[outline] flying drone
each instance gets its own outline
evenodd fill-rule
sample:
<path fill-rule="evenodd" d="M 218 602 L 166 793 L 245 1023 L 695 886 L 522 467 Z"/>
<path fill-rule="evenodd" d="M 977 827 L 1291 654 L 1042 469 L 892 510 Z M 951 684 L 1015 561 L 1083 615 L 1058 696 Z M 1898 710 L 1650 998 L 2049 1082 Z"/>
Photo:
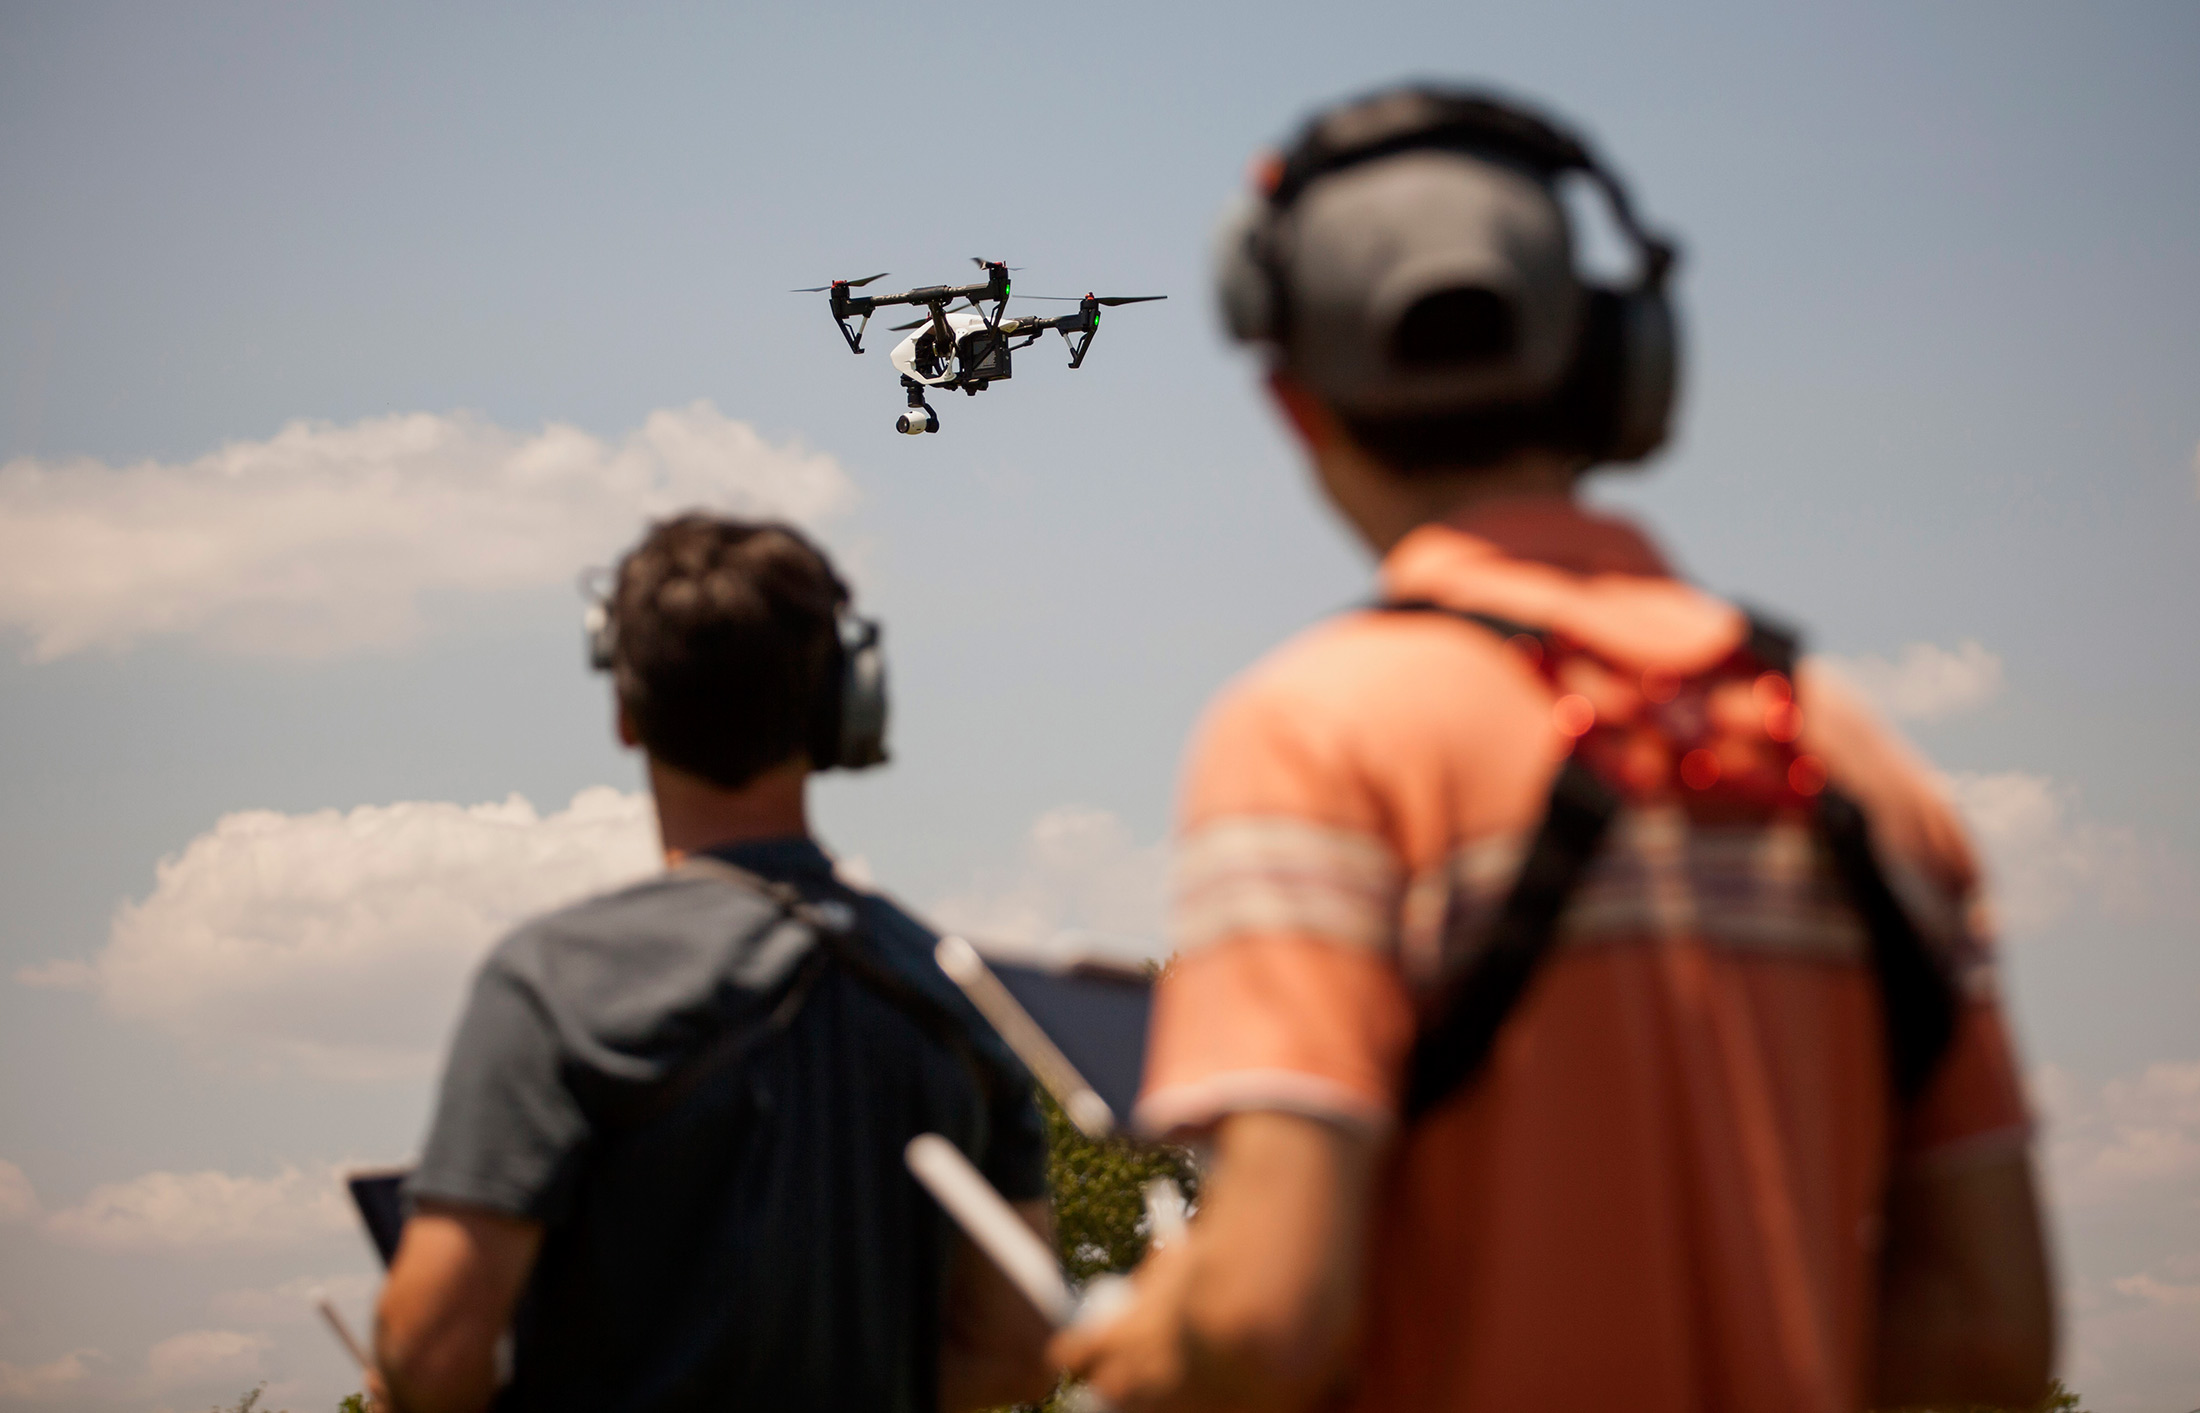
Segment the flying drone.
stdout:
<path fill-rule="evenodd" d="M 983 283 L 920 287 L 896 294 L 864 295 L 853 292 L 886 276 L 881 274 L 793 291 L 797 293 L 829 292 L 829 308 L 852 353 L 863 353 L 862 339 L 875 310 L 898 305 L 926 307 L 926 316 L 889 331 L 911 333 L 889 353 L 907 395 L 907 411 L 896 420 L 896 431 L 911 435 L 938 432 L 940 418 L 925 398 L 929 388 L 959 389 L 970 397 L 1011 376 L 1011 351 L 1034 344 L 1049 329 L 1060 333 L 1070 352 L 1069 368 L 1080 368 L 1098 327 L 1102 308 L 1165 299 L 1161 296 L 1023 297 L 1078 304 L 1077 311 L 1056 316 L 1004 317 L 1010 293 L 1010 268 L 1005 263 L 972 257 L 986 277 Z"/>

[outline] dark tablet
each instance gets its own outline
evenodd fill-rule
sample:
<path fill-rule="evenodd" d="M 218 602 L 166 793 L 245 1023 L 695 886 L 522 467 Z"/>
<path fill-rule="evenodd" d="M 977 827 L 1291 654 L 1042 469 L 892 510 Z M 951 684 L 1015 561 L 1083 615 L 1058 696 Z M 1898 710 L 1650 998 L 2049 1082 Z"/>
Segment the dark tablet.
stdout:
<path fill-rule="evenodd" d="M 385 1169 L 351 1174 L 347 1179 L 348 1188 L 374 1246 L 386 1268 L 395 1256 L 404 1220 L 402 1185 L 410 1169 Z"/>

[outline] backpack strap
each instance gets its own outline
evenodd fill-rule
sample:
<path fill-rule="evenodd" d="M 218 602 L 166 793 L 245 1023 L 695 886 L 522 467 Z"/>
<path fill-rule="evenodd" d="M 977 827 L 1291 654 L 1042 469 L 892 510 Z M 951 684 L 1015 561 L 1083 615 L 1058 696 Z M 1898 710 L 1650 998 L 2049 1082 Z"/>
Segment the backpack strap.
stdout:
<path fill-rule="evenodd" d="M 1479 1071 L 1501 1027 L 1526 990 L 1555 941 L 1557 923 L 1620 807 L 1620 796 L 1578 759 L 1570 757 L 1553 778 L 1543 815 L 1518 876 L 1496 914 L 1485 941 L 1436 1014 L 1419 1031 L 1407 1063 L 1403 1107 L 1407 1123 L 1418 1119 Z M 1546 630 L 1504 617 L 1421 599 L 1384 601 L 1374 606 L 1381 611 L 1436 614 L 1473 623 L 1507 640 L 1524 636 L 1540 644 L 1549 641 Z"/>
<path fill-rule="evenodd" d="M 1939 1066 L 1954 1036 L 1958 999 L 1950 977 L 1889 885 L 1872 844 L 1868 818 L 1859 803 L 1830 784 L 1820 794 L 1816 820 L 1848 895 L 1862 917 L 1869 938 L 1870 954 L 1886 1018 L 1889 1066 L 1898 1096 L 1906 1104 L 1916 1099 Z"/>
<path fill-rule="evenodd" d="M 1553 782 L 1544 814 L 1517 879 L 1495 915 L 1485 942 L 1438 1011 L 1417 1036 L 1407 1065 L 1403 1109 L 1407 1123 L 1418 1119 L 1473 1077 L 1555 941 L 1557 923 L 1622 802 L 1619 795 L 1576 757 L 1569 757 Z M 1845 891 L 1862 918 L 1886 1019 L 1889 1065 L 1897 1096 L 1905 1104 L 1915 1100 L 1939 1065 L 1953 1036 L 1957 1001 L 1951 980 L 1888 883 L 1871 843 L 1868 819 L 1860 805 L 1830 785 L 1820 792 L 1816 820 Z M 1745 609 L 1747 628 L 1742 649 L 1758 666 L 1792 680 L 1800 647 L 1797 633 L 1776 621 Z M 1549 631 L 1506 618 L 1422 599 L 1382 601 L 1370 606 L 1377 611 L 1439 614 L 1478 625 L 1504 639 L 1523 636 L 1548 645 Z"/>
<path fill-rule="evenodd" d="M 791 885 L 762 876 L 712 855 L 698 854 L 687 857 L 673 872 L 725 883 L 759 895 L 774 904 L 782 918 L 800 924 L 811 933 L 814 945 L 785 984 L 778 1000 L 762 1019 L 725 1026 L 696 1052 L 617 1117 L 618 1131 L 635 1130 L 673 1110 L 708 1078 L 740 1062 L 792 1025 L 829 964 L 837 965 L 908 1018 L 934 1042 L 949 1050 L 972 1074 L 989 1103 L 998 1096 L 999 1076 L 981 1059 L 963 1027 L 946 1007 L 867 952 L 857 936 L 853 911 L 837 904 L 814 904 Z"/>
<path fill-rule="evenodd" d="M 1815 821 L 1848 897 L 1863 921 L 1885 1017 L 1889 1068 L 1897 1096 L 1905 1104 L 1915 1101 L 1943 1059 L 1954 1035 L 1958 998 L 1948 972 L 1890 887 L 1873 844 L 1868 816 L 1857 801 L 1829 783 L 1819 793 Z M 1750 610 L 1744 648 L 1761 666 L 1793 680 L 1799 640 L 1793 630 Z"/>
<path fill-rule="evenodd" d="M 1368 606 L 1375 611 L 1440 615 L 1476 624 L 1496 634 L 1502 639 L 1524 636 L 1540 642 L 1549 636 L 1547 630 L 1502 616 L 1474 610 L 1458 608 L 1430 599 L 1381 600 Z"/>
<path fill-rule="evenodd" d="M 1569 757 L 1554 779 L 1543 818 L 1517 879 L 1494 918 L 1484 947 L 1476 954 L 1440 1010 L 1418 1033 L 1408 1063 L 1402 1104 L 1408 1124 L 1423 1116 L 1479 1070 L 1505 1021 L 1555 942 L 1556 925 L 1620 806 L 1620 797 L 1579 760 Z"/>

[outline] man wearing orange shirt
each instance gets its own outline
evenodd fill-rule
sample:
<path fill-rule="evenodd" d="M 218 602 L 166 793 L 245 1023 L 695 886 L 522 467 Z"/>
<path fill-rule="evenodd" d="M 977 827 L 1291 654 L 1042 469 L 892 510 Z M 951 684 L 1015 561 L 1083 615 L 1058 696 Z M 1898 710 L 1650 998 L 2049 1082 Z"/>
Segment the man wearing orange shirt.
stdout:
<path fill-rule="evenodd" d="M 1228 688 L 1198 731 L 1184 788 L 1172 927 L 1178 956 L 1157 994 L 1141 1123 L 1212 1144 L 1213 1163 L 1190 1234 L 1147 1261 L 1126 1314 L 1059 1338 L 1053 1353 L 1121 1409 L 1809 1409 L 2031 1401 L 2048 1374 L 2053 1316 L 2020 1092 L 1993 982 L 1973 864 L 1960 826 L 1915 759 L 1771 627 L 1679 580 L 1641 532 L 1572 498 L 1583 470 L 1643 459 L 1664 440 L 1678 352 L 1666 287 L 1673 256 L 1579 139 L 1529 111 L 1473 94 L 1415 87 L 1378 94 L 1315 118 L 1224 230 L 1220 283 L 1232 332 L 1269 353 L 1271 386 L 1332 504 L 1380 559 L 1381 603 L 1303 633 Z M 1572 173 L 1595 185 L 1640 262 L 1630 283 L 1598 287 L 1578 275 L 1557 182 Z"/>

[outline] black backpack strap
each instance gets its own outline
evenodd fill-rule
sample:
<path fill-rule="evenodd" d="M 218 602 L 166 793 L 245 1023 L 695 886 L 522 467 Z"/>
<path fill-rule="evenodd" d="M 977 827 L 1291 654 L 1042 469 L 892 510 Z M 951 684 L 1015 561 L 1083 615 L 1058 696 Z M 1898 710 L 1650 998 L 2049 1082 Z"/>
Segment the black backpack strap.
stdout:
<path fill-rule="evenodd" d="M 1816 821 L 1843 887 L 1867 930 L 1871 963 L 1884 1009 L 1890 1070 L 1898 1098 L 1906 1104 L 1916 1099 L 1937 1068 L 1952 1039 L 1958 1001 L 1946 966 L 1935 954 L 1888 883 L 1872 843 L 1868 816 L 1856 800 L 1830 785 L 1819 794 Z M 1750 610 L 1745 648 L 1765 668 L 1793 679 L 1799 652 L 1798 634 L 1778 622 Z"/>
<path fill-rule="evenodd" d="M 1746 632 L 1742 648 L 1765 669 L 1778 673 L 1792 681 L 1800 651 L 1800 635 L 1793 629 L 1777 620 L 1744 606 Z"/>
<path fill-rule="evenodd" d="M 1885 1012 L 1890 1070 L 1898 1096 L 1905 1104 L 1917 1098 L 1945 1055 L 1955 1030 L 1957 997 L 1948 973 L 1890 887 L 1872 845 L 1868 819 L 1858 802 L 1830 785 L 1819 796 L 1817 821 L 1848 895 L 1861 916 L 1869 938 L 1870 955 Z"/>
<path fill-rule="evenodd" d="M 1409 1124 L 1429 1111 L 1480 1069 L 1503 1022 L 1525 992 L 1555 939 L 1556 925 L 1619 808 L 1620 797 L 1579 760 L 1569 758 L 1553 781 L 1546 810 L 1518 877 L 1491 924 L 1481 950 L 1472 959 L 1440 1011 L 1419 1031 L 1408 1063 L 1403 1106 Z"/>
<path fill-rule="evenodd" d="M 1548 636 L 1546 630 L 1508 618 L 1475 610 L 1458 608 L 1428 599 L 1381 600 L 1367 607 L 1374 611 L 1441 615 L 1476 624 L 1496 634 L 1502 639 L 1525 636 L 1540 642 Z"/>
<path fill-rule="evenodd" d="M 776 1005 L 761 1022 L 729 1027 L 659 1086 L 640 1104 L 636 1123 L 667 1111 L 707 1076 L 739 1060 L 791 1024 L 828 963 L 836 965 L 913 1022 L 932 1041 L 952 1053 L 971 1074 L 990 1107 L 999 1099 L 1003 1076 L 981 1056 L 968 1030 L 951 1010 L 870 952 L 857 936 L 854 911 L 836 903 L 814 904 L 790 884 L 766 878 L 710 854 L 690 856 L 681 866 L 683 873 L 712 878 L 763 895 L 778 907 L 782 915 L 810 929 L 815 943 Z"/>
<path fill-rule="evenodd" d="M 1568 758 L 1553 780 L 1543 816 L 1519 873 L 1474 956 L 1437 1013 L 1420 1029 L 1409 1057 L 1403 1099 L 1404 1119 L 1409 1123 L 1421 1117 L 1470 1079 L 1485 1061 L 1500 1028 L 1527 989 L 1555 940 L 1556 925 L 1620 806 L 1620 797 L 1577 758 Z M 1436 614 L 1475 624 L 1506 640 L 1523 636 L 1542 644 L 1550 637 L 1545 629 L 1512 619 L 1423 599 L 1382 601 L 1370 606 L 1379 611 Z"/>
<path fill-rule="evenodd" d="M 1569 759 L 1554 781 L 1546 811 L 1519 876 L 1495 917 L 1487 939 L 1439 1012 L 1420 1032 L 1409 1060 L 1404 1105 L 1408 1123 L 1424 1114 L 1474 1075 L 1553 942 L 1556 924 L 1620 804 L 1618 795 L 1577 759 Z M 1871 844 L 1868 820 L 1858 803 L 1829 785 L 1820 795 L 1816 818 L 1843 886 L 1866 927 L 1872 965 L 1886 1016 L 1890 1067 L 1898 1095 L 1905 1104 L 1917 1097 L 1945 1054 L 1954 1032 L 1957 998 L 1947 972 L 1889 886 Z M 1798 634 L 1770 617 L 1747 610 L 1744 649 L 1762 668 L 1793 678 L 1800 651 Z M 1370 606 L 1380 611 L 1434 613 L 1474 623 L 1506 639 L 1522 635 L 1545 642 L 1546 630 L 1505 618 L 1427 600 L 1386 600 Z"/>
<path fill-rule="evenodd" d="M 612 1122 L 616 1132 L 628 1132 L 645 1126 L 673 1110 L 708 1078 L 737 1064 L 791 1026 L 824 970 L 825 952 L 814 948 L 799 964 L 783 988 L 779 999 L 766 1014 L 743 1023 L 724 1026 L 709 1042 L 631 1104 L 619 1109 Z"/>

